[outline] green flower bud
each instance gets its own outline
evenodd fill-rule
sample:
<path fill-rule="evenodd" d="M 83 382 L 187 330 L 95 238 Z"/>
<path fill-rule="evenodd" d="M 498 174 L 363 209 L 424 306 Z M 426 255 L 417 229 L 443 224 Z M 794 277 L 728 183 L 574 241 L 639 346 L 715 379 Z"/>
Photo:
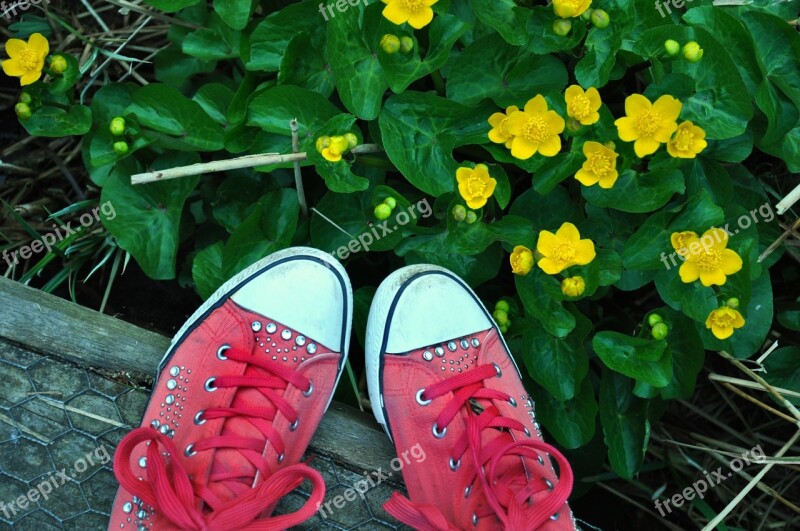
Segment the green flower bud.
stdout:
<path fill-rule="evenodd" d="M 655 324 L 651 331 L 652 337 L 657 340 L 661 340 L 667 337 L 669 330 L 668 326 L 664 322 L 660 322 Z"/>
<path fill-rule="evenodd" d="M 389 218 L 392 212 L 392 210 L 390 206 L 384 203 L 381 203 L 375 207 L 374 212 L 376 219 L 381 220 L 385 220 Z"/>
<path fill-rule="evenodd" d="M 692 63 L 699 62 L 703 55 L 703 50 L 696 41 L 690 41 L 684 45 L 683 50 L 683 55 L 686 60 Z"/>
<path fill-rule="evenodd" d="M 501 300 L 497 301 L 495 306 L 495 310 L 501 310 L 506 312 L 510 312 L 510 307 L 507 301 L 501 299 Z"/>
<path fill-rule="evenodd" d="M 614 150 L 616 149 L 616 144 L 612 141 L 608 140 L 610 141 L 605 142 L 604 145 L 606 147 L 609 149 Z"/>
<path fill-rule="evenodd" d="M 414 48 L 414 40 L 408 36 L 404 36 L 400 38 L 401 49 L 402 53 L 410 53 Z"/>
<path fill-rule="evenodd" d="M 125 133 L 126 125 L 125 118 L 118 116 L 111 120 L 109 129 L 113 136 L 121 136 Z"/>
<path fill-rule="evenodd" d="M 573 133 L 577 133 L 582 128 L 582 124 L 577 120 L 573 118 L 568 118 L 567 120 L 566 127 L 569 132 Z"/>
<path fill-rule="evenodd" d="M 507 311 L 500 309 L 496 309 L 493 313 L 494 318 L 497 324 L 500 326 L 506 325 L 508 322 L 508 316 Z"/>
<path fill-rule="evenodd" d="M 466 208 L 462 205 L 457 205 L 453 207 L 452 212 L 453 217 L 455 220 L 460 222 L 465 220 L 467 213 Z"/>
<path fill-rule="evenodd" d="M 29 118 L 33 115 L 30 107 L 27 103 L 21 102 L 15 105 L 15 112 L 19 119 L 24 120 Z"/>
<path fill-rule="evenodd" d="M 68 66 L 67 60 L 61 55 L 53 55 L 50 60 L 50 70 L 56 74 L 60 74 L 67 70 Z"/>
<path fill-rule="evenodd" d="M 476 222 L 477 220 L 477 216 L 475 212 L 471 210 L 466 213 L 466 217 L 465 220 L 467 224 L 472 224 Z"/>
<path fill-rule="evenodd" d="M 395 35 L 389 34 L 385 34 L 382 38 L 380 42 L 380 47 L 388 54 L 395 54 L 400 50 L 401 46 L 401 42 L 399 38 Z"/>
<path fill-rule="evenodd" d="M 343 135 L 343 137 L 347 140 L 350 149 L 354 148 L 358 143 L 358 138 L 355 134 L 348 132 Z"/>
<path fill-rule="evenodd" d="M 594 9 L 591 15 L 591 21 L 594 26 L 601 29 L 608 27 L 610 20 L 608 13 L 601 9 Z"/>
<path fill-rule="evenodd" d="M 562 36 L 566 36 L 571 31 L 572 23 L 569 19 L 557 19 L 553 21 L 552 28 L 555 34 Z"/>
<path fill-rule="evenodd" d="M 19 102 L 29 104 L 32 102 L 32 98 L 30 94 L 27 92 L 23 91 L 22 93 L 21 91 L 19 98 Z"/>
<path fill-rule="evenodd" d="M 394 210 L 397 206 L 397 202 L 395 198 L 390 196 L 389 196 L 385 198 L 383 202 L 390 207 L 390 209 Z"/>
<path fill-rule="evenodd" d="M 726 302 L 726 306 L 731 307 L 729 308 L 735 309 L 739 307 L 740 303 L 739 299 L 734 297 L 735 298 L 729 298 Z"/>
<path fill-rule="evenodd" d="M 676 41 L 672 39 L 669 39 L 664 42 L 664 46 L 666 51 L 669 56 L 677 56 L 680 51 L 680 44 Z"/>
<path fill-rule="evenodd" d="M 663 321 L 662 317 L 658 314 L 653 313 L 648 316 L 648 324 L 652 327 L 659 323 Z"/>
<path fill-rule="evenodd" d="M 321 153 L 323 149 L 329 147 L 331 143 L 331 138 L 328 136 L 320 136 L 316 141 L 316 146 L 317 151 Z"/>
<path fill-rule="evenodd" d="M 118 141 L 113 143 L 113 148 L 114 152 L 120 155 L 124 155 L 129 152 L 129 147 L 126 141 Z"/>
<path fill-rule="evenodd" d="M 581 15 L 581 18 L 586 21 L 589 21 L 591 18 L 592 12 L 593 10 L 589 8 L 590 9 L 586 9 Z"/>

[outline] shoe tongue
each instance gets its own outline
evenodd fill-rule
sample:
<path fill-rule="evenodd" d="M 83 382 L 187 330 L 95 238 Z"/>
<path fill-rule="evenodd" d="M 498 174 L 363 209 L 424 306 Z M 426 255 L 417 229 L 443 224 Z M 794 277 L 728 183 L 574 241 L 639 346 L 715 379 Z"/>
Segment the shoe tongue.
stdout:
<path fill-rule="evenodd" d="M 253 358 L 266 359 L 280 364 L 288 368 L 295 369 L 303 363 L 318 354 L 328 350 L 316 342 L 273 320 L 252 321 L 253 339 L 251 350 Z M 252 488 L 257 469 L 237 449 L 218 449 L 215 453 L 212 463 L 211 476 L 224 476 L 231 479 L 210 483 L 209 487 L 223 500 L 228 500 Z M 247 387 L 237 389 L 229 407 L 244 410 L 256 410 L 272 416 L 279 414 L 274 404 L 258 388 Z M 242 416 L 228 418 L 224 423 L 220 435 L 241 437 L 264 440 L 264 436 L 258 426 L 267 427 L 272 421 Z M 274 377 L 269 371 L 253 365 L 248 365 L 241 376 Z M 276 394 L 283 395 L 281 389 L 272 389 Z"/>

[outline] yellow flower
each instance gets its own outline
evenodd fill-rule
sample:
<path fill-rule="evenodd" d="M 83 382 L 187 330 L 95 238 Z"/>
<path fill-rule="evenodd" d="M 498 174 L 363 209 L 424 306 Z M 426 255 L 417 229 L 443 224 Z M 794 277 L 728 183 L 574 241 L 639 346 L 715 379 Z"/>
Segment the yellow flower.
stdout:
<path fill-rule="evenodd" d="M 705 323 L 707 329 L 711 329 L 714 336 L 722 340 L 726 339 L 732 335 L 735 329 L 741 328 L 745 325 L 745 321 L 741 314 L 736 310 L 728 306 L 724 306 L 711 311 Z"/>
<path fill-rule="evenodd" d="M 430 23 L 433 18 L 433 11 L 431 7 L 439 1 L 437 0 L 381 0 L 387 5 L 383 10 L 383 16 L 391 22 L 398 25 L 408 22 L 414 29 L 421 29 Z"/>
<path fill-rule="evenodd" d="M 682 103 L 671 96 L 665 95 L 661 96 L 655 103 L 651 103 L 646 97 L 640 94 L 634 94 L 627 97 L 625 103 L 626 116 L 615 120 L 620 139 L 627 142 L 635 141 L 634 148 L 636 155 L 640 158 L 653 153 L 659 148 L 660 144 L 668 142 L 672 134 L 677 128 L 676 121 L 682 109 Z"/>
<path fill-rule="evenodd" d="M 580 276 L 574 276 L 563 279 L 561 283 L 561 289 L 563 294 L 569 297 L 577 297 L 583 294 L 585 290 L 585 280 Z"/>
<path fill-rule="evenodd" d="M 601 105 L 601 101 L 599 93 L 593 86 L 585 91 L 578 85 L 572 85 L 565 90 L 565 99 L 567 107 L 567 112 L 570 117 L 578 121 L 583 125 L 590 125 L 599 121 L 599 109 Z"/>
<path fill-rule="evenodd" d="M 537 95 L 526 103 L 524 110 L 512 113 L 508 118 L 507 130 L 513 137 L 511 147 L 511 154 L 516 158 L 524 160 L 528 159 L 538 152 L 544 156 L 551 157 L 556 155 L 561 149 L 561 140 L 558 135 L 563 132 L 565 125 L 565 120 L 553 110 L 549 110 L 543 95 Z"/>
<path fill-rule="evenodd" d="M 692 239 L 699 239 L 698 235 L 693 231 L 674 232 L 670 238 L 672 246 L 677 253 L 682 256 L 688 255 L 688 246 Z"/>
<path fill-rule="evenodd" d="M 742 267 L 742 260 L 736 252 L 727 248 L 728 238 L 727 232 L 719 228 L 711 228 L 703 234 L 702 238 L 687 236 L 683 243 L 688 251 L 683 255 L 686 260 L 679 269 L 680 278 L 685 283 L 691 283 L 699 278 L 702 284 L 707 287 L 713 285 L 725 285 L 727 275 L 731 275 L 739 271 Z"/>
<path fill-rule="evenodd" d="M 592 0 L 553 0 L 555 14 L 562 18 L 578 17 L 588 9 L 592 2 Z"/>
<path fill-rule="evenodd" d="M 523 276 L 528 274 L 534 265 L 534 258 L 532 252 L 529 248 L 519 245 L 521 246 L 515 246 L 510 256 L 510 262 L 513 273 L 519 275 Z"/>
<path fill-rule="evenodd" d="M 600 187 L 606 189 L 613 187 L 619 175 L 616 166 L 616 161 L 618 154 L 613 150 L 597 142 L 591 141 L 586 141 L 583 146 L 583 153 L 587 157 L 581 169 L 576 173 L 575 178 L 586 186 L 592 186 L 599 183 Z"/>
<path fill-rule="evenodd" d="M 477 164 L 474 169 L 463 167 L 459 168 L 456 173 L 459 191 L 462 197 L 466 202 L 469 208 L 476 209 L 483 207 L 494 192 L 497 182 L 495 179 L 490 177 L 487 166 L 483 164 Z"/>
<path fill-rule="evenodd" d="M 673 136 L 667 144 L 667 151 L 672 157 L 679 158 L 693 158 L 707 147 L 707 143 L 705 139 L 705 131 L 701 128 L 695 125 L 690 121 L 685 121 L 679 125 Z"/>
<path fill-rule="evenodd" d="M 591 262 L 596 256 L 594 244 L 590 239 L 581 239 L 578 229 L 571 223 L 565 221 L 555 234 L 545 230 L 540 232 L 537 244 L 537 251 L 543 256 L 538 263 L 539 267 L 547 274 L 556 274 L 573 265 L 585 265 Z"/>
<path fill-rule="evenodd" d="M 504 143 L 507 148 L 511 149 L 511 141 L 513 137 L 508 131 L 507 127 L 508 123 L 508 116 L 520 110 L 517 106 L 511 105 L 506 109 L 506 113 L 495 113 L 487 120 L 492 127 L 488 135 L 490 140 L 495 143 Z"/>
<path fill-rule="evenodd" d="M 44 60 L 49 52 L 49 44 L 46 38 L 39 33 L 34 33 L 29 38 L 27 42 L 13 38 L 8 40 L 5 45 L 6 54 L 11 58 L 2 62 L 2 68 L 6 75 L 13 77 L 20 77 L 21 86 L 29 85 L 40 79 L 44 65 Z"/>
<path fill-rule="evenodd" d="M 325 159 L 331 162 L 339 162 L 342 158 L 342 154 L 349 149 L 349 141 L 343 136 L 332 136 L 329 141 L 329 145 L 321 150 L 321 153 Z"/>

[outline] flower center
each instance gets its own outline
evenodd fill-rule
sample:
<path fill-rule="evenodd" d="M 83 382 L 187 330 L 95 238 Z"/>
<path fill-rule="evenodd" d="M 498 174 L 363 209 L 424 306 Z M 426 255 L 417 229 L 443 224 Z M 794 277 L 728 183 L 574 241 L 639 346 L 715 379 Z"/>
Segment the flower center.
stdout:
<path fill-rule="evenodd" d="M 467 185 L 467 189 L 470 195 L 474 197 L 483 197 L 485 189 L 486 183 L 478 179 L 473 178 L 468 181 Z"/>
<path fill-rule="evenodd" d="M 560 241 L 556 243 L 553 249 L 553 258 L 558 261 L 563 262 L 569 262 L 574 258 L 576 251 L 574 243 L 570 241 Z"/>
<path fill-rule="evenodd" d="M 38 65 L 40 56 L 35 50 L 31 49 L 24 49 L 19 57 L 18 62 L 21 68 L 27 71 L 36 70 Z"/>
<path fill-rule="evenodd" d="M 719 267 L 722 256 L 719 251 L 712 249 L 705 249 L 705 250 L 693 256 L 696 265 L 701 271 L 708 272 L 716 271 Z"/>
<path fill-rule="evenodd" d="M 590 101 L 586 96 L 581 94 L 572 99 L 573 100 L 569 103 L 568 110 L 570 115 L 578 119 L 586 118 L 590 113 Z"/>
<path fill-rule="evenodd" d="M 712 323 L 718 327 L 725 328 L 730 328 L 732 325 L 735 319 L 734 315 L 727 311 L 720 310 L 715 312 L 714 312 L 711 318 Z"/>
<path fill-rule="evenodd" d="M 649 110 L 639 115 L 636 122 L 636 127 L 643 136 L 652 136 L 660 127 L 663 120 L 660 114 L 652 110 Z"/>
<path fill-rule="evenodd" d="M 401 0 L 401 4 L 407 11 L 414 12 L 418 11 L 423 5 L 423 0 Z"/>
<path fill-rule="evenodd" d="M 525 126 L 523 133 L 524 138 L 530 142 L 536 144 L 542 144 L 550 135 L 549 127 L 543 118 L 538 116 L 530 118 Z"/>
<path fill-rule="evenodd" d="M 587 162 L 588 169 L 598 177 L 603 177 L 609 173 L 613 169 L 613 165 L 609 156 L 604 153 L 596 153 L 591 155 Z"/>
<path fill-rule="evenodd" d="M 675 142 L 676 147 L 680 151 L 686 151 L 690 150 L 694 137 L 690 130 L 684 128 L 678 131 Z"/>

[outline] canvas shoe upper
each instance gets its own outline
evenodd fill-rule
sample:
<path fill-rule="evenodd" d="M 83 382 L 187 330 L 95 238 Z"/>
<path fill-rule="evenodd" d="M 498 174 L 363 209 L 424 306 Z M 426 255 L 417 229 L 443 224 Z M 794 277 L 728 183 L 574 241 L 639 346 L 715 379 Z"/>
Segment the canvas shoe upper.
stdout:
<path fill-rule="evenodd" d="M 283 529 L 302 523 L 314 514 L 326 491 L 320 474 L 300 461 L 331 398 L 345 361 L 349 339 L 353 299 L 349 282 L 341 266 L 326 254 L 312 249 L 292 248 L 275 254 L 253 265 L 226 283 L 192 316 L 177 336 L 163 361 L 141 426 L 126 435 L 117 448 L 113 465 L 120 485 L 108 529 L 206 529 L 213 530 L 256 529 Z M 311 498 L 292 515 L 270 516 L 278 500 L 306 480 L 310 481 Z"/>
<path fill-rule="evenodd" d="M 408 266 L 392 274 L 377 290 L 370 313 L 367 334 L 367 366 L 370 397 L 376 417 L 392 438 L 398 453 L 419 444 L 428 456 L 423 462 L 410 462 L 402 471 L 411 501 L 397 494 L 385 505 L 386 511 L 405 523 L 421 530 L 502 529 L 519 531 L 535 529 L 558 530 L 575 529 L 574 519 L 566 502 L 572 487 L 572 471 L 562 454 L 542 440 L 532 401 L 524 388 L 516 366 L 493 320 L 470 288 L 452 273 L 431 265 Z M 553 461 L 558 465 L 560 479 L 553 468 Z"/>

